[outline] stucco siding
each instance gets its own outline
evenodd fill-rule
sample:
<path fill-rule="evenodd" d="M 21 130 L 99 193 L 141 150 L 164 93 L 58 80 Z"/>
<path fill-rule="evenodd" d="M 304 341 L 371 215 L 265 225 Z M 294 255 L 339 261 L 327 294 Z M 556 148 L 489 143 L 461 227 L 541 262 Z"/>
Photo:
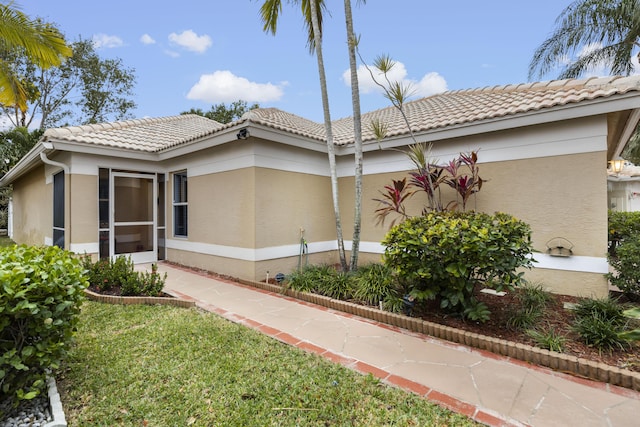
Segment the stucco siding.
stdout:
<path fill-rule="evenodd" d="M 91 175 L 81 175 L 75 174 L 69 176 L 70 187 L 68 196 L 71 202 L 71 211 L 67 214 L 70 218 L 71 225 L 71 245 L 78 245 L 92 243 L 97 246 L 98 236 L 98 200 L 97 196 L 98 186 L 98 177 Z"/>
<path fill-rule="evenodd" d="M 245 248 L 255 248 L 255 173 L 252 167 L 238 170 L 198 176 L 188 178 L 188 219 L 189 223 L 188 240 L 197 242 Z"/>
<path fill-rule="evenodd" d="M 52 212 L 52 185 L 45 182 L 44 167 L 40 166 L 13 183 L 13 239 L 17 244 L 40 245 L 45 244 L 45 237 L 51 238 L 53 225 Z"/>
<path fill-rule="evenodd" d="M 308 242 L 320 242 L 336 239 L 335 222 L 331 192 L 331 186 L 329 177 L 289 172 L 263 168 L 257 168 L 255 172 L 256 186 L 256 248 L 261 248 L 285 245 L 299 244 L 302 229 Z"/>

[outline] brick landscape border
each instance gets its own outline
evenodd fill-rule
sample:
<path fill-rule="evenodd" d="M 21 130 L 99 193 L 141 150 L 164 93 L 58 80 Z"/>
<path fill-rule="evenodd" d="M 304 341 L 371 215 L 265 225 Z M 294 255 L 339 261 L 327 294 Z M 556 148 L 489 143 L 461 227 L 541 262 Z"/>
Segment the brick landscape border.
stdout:
<path fill-rule="evenodd" d="M 576 376 L 635 390 L 640 392 L 640 373 L 581 358 L 536 347 L 478 334 L 404 315 L 390 312 L 371 307 L 334 299 L 325 296 L 309 293 L 296 291 L 277 285 L 261 282 L 238 279 L 233 279 L 241 284 L 276 293 L 343 312 L 407 330 L 475 348 Z"/>
<path fill-rule="evenodd" d="M 88 298 L 93 301 L 112 304 L 120 304 L 127 305 L 131 304 L 162 305 L 167 305 L 186 308 L 191 308 L 196 306 L 196 302 L 173 297 L 160 297 L 138 296 L 120 296 L 104 295 L 85 289 L 85 293 Z"/>

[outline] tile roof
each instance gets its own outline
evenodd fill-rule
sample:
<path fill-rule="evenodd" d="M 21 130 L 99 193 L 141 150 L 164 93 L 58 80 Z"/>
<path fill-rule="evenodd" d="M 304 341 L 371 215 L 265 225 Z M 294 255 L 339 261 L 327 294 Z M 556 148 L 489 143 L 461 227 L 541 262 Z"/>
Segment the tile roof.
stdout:
<path fill-rule="evenodd" d="M 490 87 L 478 89 L 451 91 L 438 94 L 405 103 L 404 111 L 414 132 L 421 132 L 458 125 L 520 114 L 600 98 L 604 98 L 633 91 L 640 91 L 640 75 L 630 77 L 614 77 L 592 78 L 578 80 L 574 79 Z M 269 116 L 272 120 L 264 120 L 265 124 L 312 138 L 323 140 L 325 134 L 323 126 L 284 112 L 275 115 L 268 109 L 257 109 L 252 114 L 251 121 L 262 123 L 261 115 Z M 387 137 L 404 135 L 409 133 L 406 125 L 399 111 L 394 106 L 362 114 L 362 136 L 364 142 L 374 141 L 375 137 L 370 124 L 379 121 L 387 127 Z M 345 145 L 353 142 L 353 117 L 347 117 L 333 122 L 334 144 Z"/>
<path fill-rule="evenodd" d="M 478 89 L 450 91 L 408 102 L 404 106 L 404 111 L 414 132 L 422 132 L 547 109 L 555 107 L 624 94 L 631 91 L 640 91 L 640 76 L 559 80 L 554 81 L 490 87 Z M 238 121 L 228 124 L 222 124 L 197 115 L 186 115 L 52 129 L 46 131 L 43 138 L 94 144 L 100 146 L 129 149 L 139 151 L 156 152 L 205 137 L 226 128 L 248 124 L 260 125 L 320 141 L 325 139 L 324 125 L 275 108 L 263 108 L 249 111 Z M 379 121 L 387 126 L 387 137 L 404 135 L 409 133 L 401 114 L 393 106 L 362 114 L 362 134 L 364 142 L 372 142 L 376 139 L 369 123 Z M 353 143 L 353 119 L 349 117 L 333 121 L 334 144 L 345 145 Z"/>
<path fill-rule="evenodd" d="M 228 126 L 198 115 L 187 114 L 176 116 L 157 118 L 149 118 L 107 123 L 48 129 L 43 136 L 43 141 L 52 140 L 83 143 L 106 147 L 117 148 L 148 152 L 155 152 L 202 138 Z"/>

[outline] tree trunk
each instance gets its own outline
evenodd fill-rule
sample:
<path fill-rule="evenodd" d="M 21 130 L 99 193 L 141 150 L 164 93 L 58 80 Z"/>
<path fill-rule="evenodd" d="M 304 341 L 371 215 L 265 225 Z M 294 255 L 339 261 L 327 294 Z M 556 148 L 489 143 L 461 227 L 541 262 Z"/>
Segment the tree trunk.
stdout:
<path fill-rule="evenodd" d="M 311 16 L 314 34 L 315 50 L 317 59 L 321 90 L 326 136 L 326 140 L 330 169 L 332 193 L 336 226 L 338 249 L 341 266 L 344 271 L 348 271 L 348 266 L 345 253 L 339 202 L 338 180 L 337 175 L 335 152 L 335 147 L 333 141 L 332 127 L 329 106 L 328 95 L 322 50 L 322 36 L 319 28 L 318 15 L 317 0 L 310 0 Z"/>
<path fill-rule="evenodd" d="M 354 129 L 354 154 L 355 172 L 354 179 L 355 183 L 354 218 L 354 223 L 350 269 L 355 272 L 358 264 L 361 223 L 362 187 L 363 159 L 362 143 L 361 120 L 361 113 L 355 47 L 357 41 L 354 33 L 353 24 L 353 20 L 350 0 L 344 0 L 350 68 Z"/>

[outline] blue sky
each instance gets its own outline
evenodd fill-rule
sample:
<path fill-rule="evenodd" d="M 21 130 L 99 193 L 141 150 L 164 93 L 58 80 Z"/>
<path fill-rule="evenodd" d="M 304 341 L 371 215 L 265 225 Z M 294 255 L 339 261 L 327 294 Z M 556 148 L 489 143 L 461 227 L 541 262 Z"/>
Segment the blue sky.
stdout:
<path fill-rule="evenodd" d="M 86 0 L 18 0 L 14 3 L 31 18 L 40 17 L 57 25 L 71 42 L 78 38 L 93 39 L 101 56 L 107 58 L 120 57 L 126 67 L 134 68 L 136 77 L 135 98 L 137 105 L 134 115 L 138 118 L 176 115 L 191 108 L 209 109 L 211 105 L 241 99 L 267 107 L 275 107 L 321 123 L 323 118 L 316 59 L 308 51 L 300 10 L 285 0 L 277 35 L 263 33 L 259 13 L 260 1 L 246 0 L 156 1 L 138 0 L 98 2 Z M 387 54 L 397 61 L 397 77 L 413 82 L 419 96 L 437 92 L 526 82 L 529 61 L 536 47 L 553 31 L 555 19 L 571 0 L 540 0 L 533 2 L 514 0 L 437 0 L 371 0 L 360 6 L 353 0 L 355 32 L 361 36 L 360 49 L 365 60 L 371 63 L 379 54 Z M 342 1 L 327 1 L 331 14 L 325 21 L 324 53 L 332 119 L 351 116 L 350 88 L 343 79 L 348 63 Z M 388 107 L 389 102 L 363 79 L 361 83 L 362 112 Z"/>

